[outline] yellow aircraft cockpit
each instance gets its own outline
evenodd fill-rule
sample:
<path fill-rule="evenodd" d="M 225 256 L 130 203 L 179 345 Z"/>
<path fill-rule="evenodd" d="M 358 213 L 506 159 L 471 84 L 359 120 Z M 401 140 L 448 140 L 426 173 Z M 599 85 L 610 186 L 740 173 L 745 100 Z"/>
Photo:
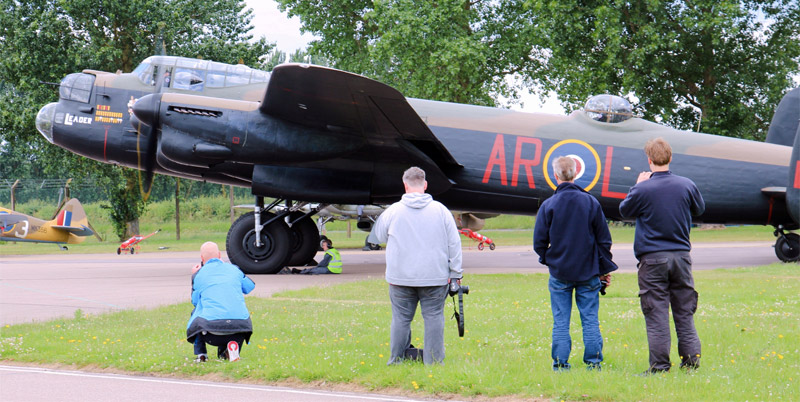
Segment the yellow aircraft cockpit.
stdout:
<path fill-rule="evenodd" d="M 132 73 L 145 85 L 156 85 L 159 79 L 158 74 L 163 74 L 162 87 L 180 90 L 203 92 L 211 88 L 225 88 L 255 84 L 265 84 L 269 79 L 270 74 L 264 71 L 253 69 L 245 65 L 234 65 L 204 60 L 173 56 L 150 56 L 141 62 Z"/>
<path fill-rule="evenodd" d="M 626 99 L 614 95 L 604 94 L 592 96 L 585 104 L 584 111 L 591 119 L 601 122 L 610 123 L 619 123 L 627 120 L 634 116 L 632 106 Z"/>

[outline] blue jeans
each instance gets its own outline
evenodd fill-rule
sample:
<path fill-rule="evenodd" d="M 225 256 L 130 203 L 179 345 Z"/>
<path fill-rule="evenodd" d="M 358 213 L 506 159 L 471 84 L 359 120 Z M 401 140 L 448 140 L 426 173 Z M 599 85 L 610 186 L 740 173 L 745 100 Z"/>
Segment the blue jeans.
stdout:
<path fill-rule="evenodd" d="M 553 361 L 553 370 L 570 368 L 568 361 L 571 350 L 571 339 L 569 331 L 572 306 L 572 295 L 574 289 L 576 303 L 580 314 L 585 348 L 583 361 L 591 368 L 598 368 L 603 360 L 602 350 L 603 340 L 599 328 L 598 312 L 599 308 L 599 292 L 601 285 L 599 278 L 595 277 L 586 281 L 578 282 L 561 281 L 551 276 L 549 280 L 549 287 L 553 317 L 552 346 L 551 354 Z"/>
<path fill-rule="evenodd" d="M 390 335 L 390 356 L 388 364 L 400 363 L 405 357 L 405 351 L 411 346 L 411 330 L 410 326 L 416 311 L 417 304 L 419 304 L 424 321 L 424 343 L 423 360 L 424 364 L 442 363 L 445 357 L 444 336 L 444 307 L 446 299 L 448 286 L 414 287 L 389 285 L 389 293 L 392 309 L 392 317 Z"/>

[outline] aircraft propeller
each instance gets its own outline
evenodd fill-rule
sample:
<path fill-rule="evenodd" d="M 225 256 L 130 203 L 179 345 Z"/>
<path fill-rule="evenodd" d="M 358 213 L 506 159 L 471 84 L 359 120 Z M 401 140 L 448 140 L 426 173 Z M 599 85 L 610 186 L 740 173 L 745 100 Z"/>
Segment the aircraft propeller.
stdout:
<path fill-rule="evenodd" d="M 155 64 L 155 86 L 153 94 L 142 97 L 132 106 L 133 115 L 131 119 L 132 124 L 137 131 L 137 157 L 140 191 L 145 201 L 149 198 L 154 178 L 154 171 L 157 161 L 158 139 L 158 132 L 157 128 L 161 97 L 165 83 L 169 86 L 167 79 L 171 71 L 164 71 L 162 64 Z M 162 56 L 166 55 L 166 50 L 163 38 L 163 30 L 166 24 L 160 21 L 157 25 L 158 30 L 156 46 Z M 147 146 L 143 161 L 141 145 L 141 139 L 143 134 L 147 136 Z M 142 168 L 144 168 L 145 174 L 143 182 L 141 175 Z"/>
<path fill-rule="evenodd" d="M 137 158 L 139 167 L 139 171 L 144 170 L 144 180 L 141 179 L 141 172 L 140 175 L 140 190 L 143 196 L 146 201 L 151 191 L 157 155 L 158 137 L 157 129 L 161 97 L 161 93 L 158 92 L 153 94 L 144 96 L 135 103 L 132 109 L 135 118 L 131 121 L 136 126 L 138 136 L 137 141 Z M 141 139 L 143 135 L 147 137 L 147 143 L 144 152 L 144 156 L 141 146 Z"/>

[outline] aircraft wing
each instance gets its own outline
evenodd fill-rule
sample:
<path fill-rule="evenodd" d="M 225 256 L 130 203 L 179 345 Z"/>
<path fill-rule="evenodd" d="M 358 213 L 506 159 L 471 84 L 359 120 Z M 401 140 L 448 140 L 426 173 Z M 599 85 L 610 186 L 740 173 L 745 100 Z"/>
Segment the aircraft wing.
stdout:
<path fill-rule="evenodd" d="M 273 70 L 264 99 L 260 107 L 261 112 L 298 124 L 329 131 L 359 133 L 372 140 L 397 141 L 403 152 L 419 155 L 420 151 L 429 158 L 441 169 L 461 166 L 430 130 L 400 92 L 389 86 L 359 75 L 319 66 L 298 64 L 283 64 Z M 417 149 L 410 149 L 409 145 Z"/>
<path fill-rule="evenodd" d="M 77 236 L 90 236 L 94 234 L 93 230 L 86 226 L 82 224 L 80 227 L 70 226 L 56 225 L 52 225 L 51 228 L 63 230 L 71 233 Z"/>

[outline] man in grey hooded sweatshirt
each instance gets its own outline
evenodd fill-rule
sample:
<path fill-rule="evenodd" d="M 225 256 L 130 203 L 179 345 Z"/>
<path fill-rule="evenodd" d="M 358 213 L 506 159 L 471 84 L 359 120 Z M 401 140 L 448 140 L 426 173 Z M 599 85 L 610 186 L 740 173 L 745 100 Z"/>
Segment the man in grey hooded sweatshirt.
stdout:
<path fill-rule="evenodd" d="M 391 353 L 388 364 L 400 363 L 406 356 L 406 351 L 411 345 L 411 331 L 410 326 L 418 303 L 421 308 L 425 328 L 423 362 L 427 364 L 442 363 L 445 357 L 444 336 L 444 306 L 450 280 L 460 281 L 462 276 L 462 262 L 461 241 L 455 221 L 449 210 L 424 192 L 427 187 L 424 171 L 416 166 L 404 171 L 403 180 L 406 192 L 400 202 L 394 203 L 382 213 L 372 229 L 370 243 L 386 243 L 386 281 L 390 284 L 389 293 L 392 309 L 390 344 Z"/>

